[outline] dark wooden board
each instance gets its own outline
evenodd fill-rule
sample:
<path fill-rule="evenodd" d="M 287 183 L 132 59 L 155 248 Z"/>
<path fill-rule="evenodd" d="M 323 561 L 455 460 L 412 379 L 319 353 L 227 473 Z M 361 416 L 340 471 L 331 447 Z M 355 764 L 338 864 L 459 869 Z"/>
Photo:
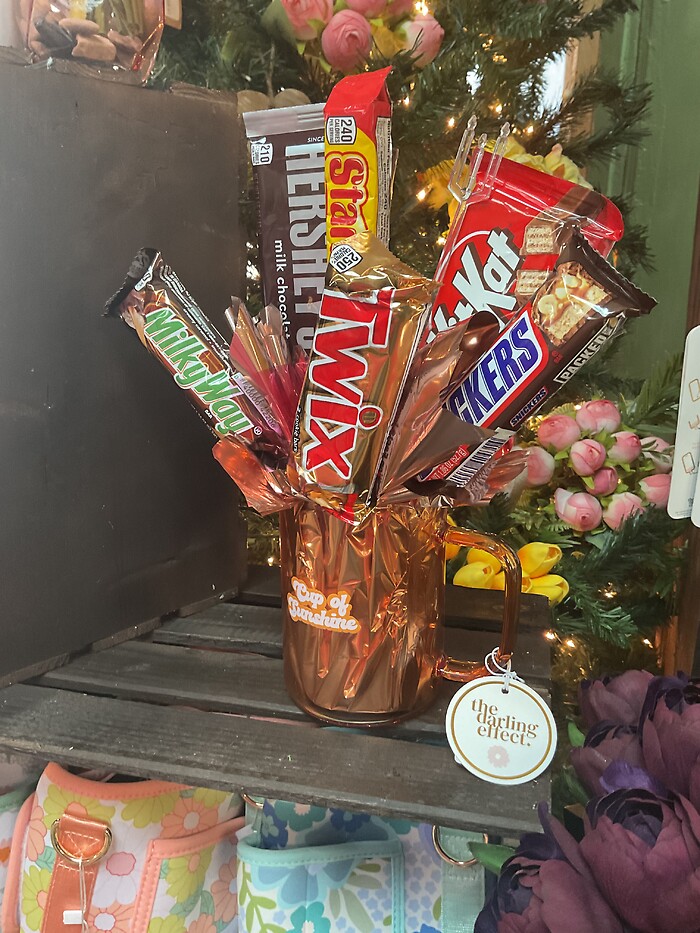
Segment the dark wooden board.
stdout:
<path fill-rule="evenodd" d="M 0 288 L 0 637 L 0 683 L 46 662 L 220 592 L 235 590 L 245 574 L 245 528 L 238 513 L 235 487 L 210 455 L 213 439 L 173 381 L 124 324 L 101 316 L 105 301 L 121 284 L 136 250 L 145 245 L 159 247 L 204 309 L 222 324 L 242 253 L 238 215 L 239 126 L 235 107 L 217 92 L 193 98 L 0 62 L 0 112 L 7 130 L 0 133 Z"/>
<path fill-rule="evenodd" d="M 250 651 L 273 658 L 282 657 L 282 625 L 280 609 L 269 607 L 224 603 L 187 618 L 175 618 L 168 620 L 152 634 L 152 640 L 160 644 Z M 550 647 L 540 632 L 527 631 L 520 634 L 514 665 L 522 677 L 536 685 L 549 684 Z M 455 620 L 455 627 L 449 628 L 446 634 L 446 649 L 451 656 L 476 658 L 480 652 L 482 657 L 495 646 L 496 640 L 492 633 L 460 629 L 465 620 Z"/>
<path fill-rule="evenodd" d="M 483 783 L 457 765 L 448 747 L 405 743 L 350 731 L 256 720 L 84 695 L 36 686 L 15 685 L 0 692 L 0 746 L 36 755 L 68 765 L 104 768 L 138 776 L 249 793 L 325 806 L 343 806 L 353 810 L 511 836 L 537 829 L 536 803 L 549 798 L 549 780 L 546 775 L 530 783 L 509 788 Z"/>
<path fill-rule="evenodd" d="M 169 705 L 183 705 L 209 710 L 300 721 L 308 718 L 289 698 L 285 689 L 281 660 L 256 654 L 194 649 L 132 640 L 105 651 L 85 654 L 66 665 L 44 675 L 37 682 L 42 685 L 66 690 Z M 399 739 L 412 740 L 422 738 L 444 740 L 446 707 L 459 684 L 444 682 L 436 703 L 423 715 L 396 726 L 381 729 L 382 733 Z M 489 634 L 452 631 L 448 646 L 453 654 L 471 650 L 484 656 L 490 644 Z M 526 667 L 524 655 L 520 671 L 534 687 L 547 688 L 541 667 L 531 663 Z"/>
<path fill-rule="evenodd" d="M 445 602 L 446 624 L 492 631 L 498 631 L 503 610 L 503 596 L 501 592 L 453 586 L 449 585 L 446 589 Z M 249 566 L 247 582 L 236 598 L 237 602 L 260 606 L 281 607 L 279 568 L 260 565 Z M 536 595 L 521 594 L 520 629 L 546 629 L 551 622 L 551 614 L 546 597 Z"/>

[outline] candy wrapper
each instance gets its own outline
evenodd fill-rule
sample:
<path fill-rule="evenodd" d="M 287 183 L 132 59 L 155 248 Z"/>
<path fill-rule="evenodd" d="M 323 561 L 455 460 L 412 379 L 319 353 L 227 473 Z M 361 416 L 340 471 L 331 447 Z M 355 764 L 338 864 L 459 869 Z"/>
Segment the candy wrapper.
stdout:
<path fill-rule="evenodd" d="M 238 436 L 252 448 L 280 458 L 286 454 L 280 438 L 242 391 L 230 364 L 224 339 L 204 314 L 157 250 L 143 249 L 137 255 L 122 286 L 106 305 L 106 313 L 118 316 L 137 333 L 142 343 L 161 363 L 172 376 L 175 382 L 187 395 L 216 437 Z"/>
<path fill-rule="evenodd" d="M 364 232 L 334 247 L 331 253 L 326 286 L 306 378 L 297 413 L 293 445 L 294 461 L 300 481 L 300 491 L 308 498 L 357 523 L 375 503 L 379 471 L 411 364 L 424 328 L 437 286 L 397 260 L 375 236 Z"/>
<path fill-rule="evenodd" d="M 463 381 L 450 395 L 446 403 L 443 425 L 456 418 L 465 425 L 468 434 L 476 431 L 476 440 L 465 439 L 444 462 L 421 472 L 418 479 L 426 484 L 422 491 L 427 493 L 431 483 L 466 486 L 487 463 L 508 443 L 519 426 L 530 417 L 619 331 L 627 318 L 648 313 L 655 305 L 655 300 L 629 282 L 600 256 L 577 229 L 564 228 L 559 234 L 563 245 L 554 269 L 534 298 L 510 323 Z M 430 441 L 427 437 L 425 456 L 431 456 Z"/>
<path fill-rule="evenodd" d="M 88 64 L 102 69 L 111 76 L 121 73 L 130 73 L 145 81 L 153 67 L 163 28 L 164 16 L 162 0 L 64 0 L 33 0 L 24 20 L 27 46 L 37 59 L 60 58 Z"/>
<path fill-rule="evenodd" d="M 606 257 L 623 232 L 622 218 L 615 205 L 599 193 L 501 157 L 497 148 L 492 155 L 483 151 L 485 140 L 483 136 L 471 162 L 472 175 L 461 191 L 453 176 L 450 189 L 461 196 L 461 203 L 450 229 L 435 276 L 442 284 L 433 312 L 432 334 L 440 332 L 480 311 L 489 311 L 504 327 L 544 282 L 556 263 L 558 255 L 558 232 L 562 224 L 576 220 L 585 237 L 597 252 Z M 473 120 L 460 148 L 463 159 L 473 138 L 475 124 Z M 459 152 L 456 167 L 457 175 L 461 169 Z"/>
<path fill-rule="evenodd" d="M 282 318 L 290 345 L 310 349 L 324 285 L 327 259 L 326 242 L 326 211 L 324 171 L 323 103 L 252 112 L 243 115 L 248 138 L 259 203 L 261 276 L 264 302 L 277 308 Z"/>
<path fill-rule="evenodd" d="M 362 232 L 374 233 L 385 245 L 389 243 L 389 222 L 392 175 L 391 104 L 386 87 L 386 81 L 391 68 L 345 77 L 334 86 L 324 110 L 325 124 L 325 163 L 327 226 L 327 243 L 329 252 L 336 243 Z"/>

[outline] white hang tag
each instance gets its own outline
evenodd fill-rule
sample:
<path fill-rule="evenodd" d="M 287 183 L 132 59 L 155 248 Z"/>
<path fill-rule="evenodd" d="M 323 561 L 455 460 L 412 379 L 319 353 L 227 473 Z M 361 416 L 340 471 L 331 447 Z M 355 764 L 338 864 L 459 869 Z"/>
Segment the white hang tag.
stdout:
<path fill-rule="evenodd" d="M 700 512 L 695 504 L 698 475 L 698 467 L 700 463 L 700 326 L 692 329 L 686 337 L 672 472 L 667 512 L 673 518 L 683 518 L 691 516 L 694 524 L 700 524 Z"/>
<path fill-rule="evenodd" d="M 446 717 L 446 733 L 456 761 L 477 777 L 498 785 L 516 785 L 535 779 L 550 765 L 556 749 L 557 728 L 551 711 L 540 695 L 508 669 L 500 668 L 500 673 L 476 679 L 460 688 L 450 702 Z M 487 669 L 493 670 L 495 651 L 487 660 Z"/>

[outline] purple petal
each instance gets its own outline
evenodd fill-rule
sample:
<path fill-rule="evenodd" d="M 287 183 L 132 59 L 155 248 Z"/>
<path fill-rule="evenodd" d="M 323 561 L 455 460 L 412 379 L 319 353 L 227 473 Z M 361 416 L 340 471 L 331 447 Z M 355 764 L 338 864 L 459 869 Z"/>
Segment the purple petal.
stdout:
<path fill-rule="evenodd" d="M 565 862 L 558 861 L 545 863 L 540 870 L 540 894 L 542 901 L 541 915 L 546 924 L 547 930 L 553 933 L 603 933 L 622 933 L 623 927 L 591 878 L 584 878 Z"/>
<path fill-rule="evenodd" d="M 650 775 L 647 771 L 640 767 L 636 767 L 624 760 L 618 760 L 610 763 L 601 776 L 600 783 L 604 790 L 608 795 L 616 790 L 636 788 L 646 790 L 658 796 L 666 797 L 668 793 L 664 785 Z"/>

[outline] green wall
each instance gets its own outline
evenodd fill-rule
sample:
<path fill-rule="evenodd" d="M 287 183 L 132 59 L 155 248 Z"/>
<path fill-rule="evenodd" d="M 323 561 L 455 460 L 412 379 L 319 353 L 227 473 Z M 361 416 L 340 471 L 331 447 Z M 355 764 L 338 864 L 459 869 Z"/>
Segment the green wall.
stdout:
<path fill-rule="evenodd" d="M 647 225 L 655 266 L 651 273 L 637 272 L 635 281 L 658 299 L 658 306 L 649 318 L 631 324 L 617 354 L 626 375 L 644 375 L 654 360 L 682 348 L 685 331 L 692 248 L 698 200 L 700 172 L 700 0 L 639 0 L 640 11 L 626 16 L 616 31 L 601 38 L 601 67 L 618 71 L 624 77 L 651 84 L 654 95 L 647 124 L 650 134 L 635 151 L 626 150 L 623 157 L 602 172 L 590 173 L 594 184 L 610 194 L 625 193 L 635 204 L 634 218 Z"/>

